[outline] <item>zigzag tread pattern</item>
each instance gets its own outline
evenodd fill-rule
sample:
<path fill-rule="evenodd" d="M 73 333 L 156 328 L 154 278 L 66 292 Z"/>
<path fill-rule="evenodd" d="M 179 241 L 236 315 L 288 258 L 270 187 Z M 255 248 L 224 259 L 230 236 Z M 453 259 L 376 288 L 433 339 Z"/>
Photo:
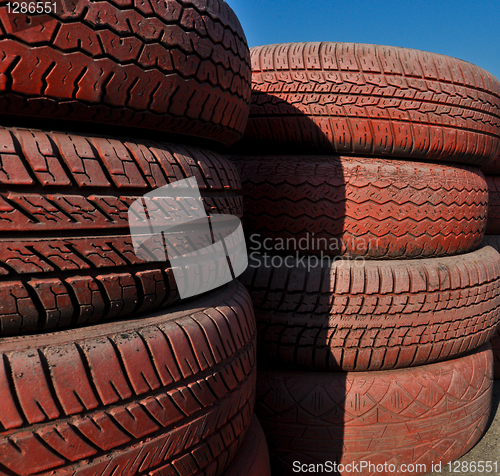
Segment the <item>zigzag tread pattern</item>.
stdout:
<path fill-rule="evenodd" d="M 239 280 L 248 288 L 253 300 L 258 327 L 259 350 L 265 358 L 293 364 L 306 368 L 351 371 L 390 369 L 422 365 L 451 358 L 473 350 L 492 338 L 496 331 L 500 316 L 500 254 L 489 246 L 475 252 L 460 256 L 406 261 L 365 261 L 361 267 L 355 262 L 326 260 L 320 265 L 293 257 L 276 259 L 251 256 L 249 267 Z"/>
<path fill-rule="evenodd" d="M 128 217 L 129 206 L 139 197 L 157 188 L 192 176 L 196 177 L 207 213 L 242 215 L 241 186 L 237 170 L 224 158 L 212 152 L 176 145 L 147 141 L 140 142 L 15 128 L 0 128 L 0 229 L 6 236 L 0 244 L 0 292 L 3 304 L 0 316 L 0 336 L 35 332 L 87 324 L 101 320 L 128 316 L 132 313 L 149 312 L 177 301 L 179 297 L 169 263 L 147 263 L 136 256 L 130 235 Z"/>
<path fill-rule="evenodd" d="M 402 163 L 383 159 L 367 158 L 292 156 L 280 157 L 228 156 L 238 168 L 242 180 L 245 212 L 245 223 L 249 232 L 260 235 L 260 240 L 268 239 L 277 244 L 278 240 L 287 241 L 286 252 L 303 251 L 315 254 L 345 254 L 373 259 L 421 258 L 466 253 L 477 249 L 484 234 L 488 204 L 488 188 L 480 170 L 466 167 L 430 164 L 406 161 Z M 308 238 L 312 247 L 305 249 L 301 246 Z"/>
<path fill-rule="evenodd" d="M 168 313 L 54 334 L 4 339 L 0 369 L 2 404 L 0 411 L 0 470 L 20 476 L 28 474 L 58 475 L 103 475 L 112 470 L 117 475 L 170 474 L 190 470 L 195 474 L 219 475 L 233 456 L 246 430 L 252 414 L 255 385 L 255 326 L 250 299 L 243 285 L 232 283 L 221 290 Z"/>
<path fill-rule="evenodd" d="M 430 468 L 431 462 L 445 464 L 464 455 L 481 437 L 485 430 L 491 409 L 492 383 L 492 353 L 488 344 L 474 353 L 458 359 L 420 367 L 389 372 L 343 373 L 316 373 L 269 369 L 258 372 L 256 412 L 265 430 L 271 456 L 283 476 L 294 474 L 292 468 L 293 461 L 320 463 L 331 461 L 344 464 L 368 460 L 375 465 L 394 464 L 398 470 L 402 464 L 422 464 Z M 382 474 L 386 476 L 392 473 L 379 472 L 375 474 L 366 468 L 362 475 Z"/>
<path fill-rule="evenodd" d="M 327 153 L 372 155 L 460 162 L 485 165 L 497 158 L 500 152 L 500 82 L 489 73 L 476 66 L 451 57 L 404 48 L 348 43 L 326 43 L 297 43 L 262 46 L 251 49 L 253 77 L 250 115 L 245 135 L 246 139 L 239 150 L 253 149 L 262 153 L 286 148 L 293 153 L 323 152 Z"/>
<path fill-rule="evenodd" d="M 77 2 L 59 2 L 59 7 L 50 15 L 37 15 L 27 24 L 27 15 L 8 13 L 6 5 L 0 6 L 0 22 L 2 29 L 1 103 L 4 114 L 31 116 L 115 124 L 161 130 L 173 133 L 199 136 L 229 144 L 238 140 L 243 133 L 248 113 L 251 75 L 249 51 L 241 25 L 230 7 L 222 0 L 195 2 L 187 0 L 138 0 L 122 2 L 81 0 Z"/>

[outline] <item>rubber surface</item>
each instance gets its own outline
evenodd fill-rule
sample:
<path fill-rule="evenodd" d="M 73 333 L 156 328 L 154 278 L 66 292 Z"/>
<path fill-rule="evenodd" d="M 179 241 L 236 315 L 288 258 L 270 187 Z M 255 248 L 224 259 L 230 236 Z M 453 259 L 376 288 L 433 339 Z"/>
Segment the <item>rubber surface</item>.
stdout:
<path fill-rule="evenodd" d="M 494 160 L 490 162 L 486 165 L 481 167 L 481 169 L 485 175 L 493 175 L 500 174 L 500 152 L 499 155 Z"/>
<path fill-rule="evenodd" d="M 247 140 L 238 150 L 253 148 L 256 153 L 285 153 L 285 149 L 293 153 L 326 153 L 385 156 L 401 158 L 440 160 L 485 165 L 500 154 L 500 82 L 490 74 L 477 66 L 451 57 L 404 48 L 347 43 L 291 43 L 256 47 L 251 49 L 253 77 L 250 115 L 245 135 Z"/>
<path fill-rule="evenodd" d="M 168 262 L 147 263 L 135 255 L 130 235 L 127 211 L 133 201 L 156 188 L 192 176 L 196 177 L 207 213 L 242 214 L 241 186 L 236 169 L 227 160 L 211 152 L 166 143 L 144 142 L 17 129 L 0 129 L 1 158 L 0 181 L 0 232 L 4 238 L 0 241 L 0 335 L 22 334 L 87 324 L 100 320 L 124 317 L 152 311 L 175 302 L 179 296 Z"/>
<path fill-rule="evenodd" d="M 477 169 L 461 166 L 439 165 L 405 161 L 400 162 L 383 159 L 316 156 L 229 156 L 240 172 L 243 188 L 246 230 L 250 234 L 256 234 L 255 241 L 266 242 L 267 248 L 278 247 L 284 242 L 286 251 L 299 251 L 309 254 L 364 256 L 371 259 L 418 258 L 468 253 L 478 248 L 485 230 L 488 201 L 488 189 L 483 174 Z M 259 248 L 252 243 L 250 247 Z"/>
<path fill-rule="evenodd" d="M 496 235 L 500 234 L 500 176 L 494 176 L 486 175 L 486 179 L 488 188 L 488 217 L 486 231 L 486 235 Z"/>
<path fill-rule="evenodd" d="M 249 267 L 240 279 L 249 289 L 254 304 L 258 329 L 259 350 L 264 361 L 280 361 L 312 369 L 355 371 L 401 368 L 421 365 L 452 358 L 474 349 L 493 338 L 500 316 L 500 254 L 490 246 L 472 253 L 453 257 L 400 261 L 326 261 L 319 265 L 315 256 L 313 260 L 266 256 L 250 256 Z"/>
<path fill-rule="evenodd" d="M 495 364 L 494 373 L 495 379 L 500 379 L 500 326 L 497 327 L 497 331 L 494 335 L 491 340 L 491 344 L 493 349 L 494 359 Z M 500 252 L 500 235 L 485 235 L 481 246 L 490 246 Z"/>
<path fill-rule="evenodd" d="M 261 425 L 257 418 L 253 416 L 244 440 L 235 458 L 223 476 L 271 476 L 268 447 Z"/>
<path fill-rule="evenodd" d="M 235 142 L 241 137 L 245 127 L 249 109 L 251 72 L 249 51 L 241 25 L 231 8 L 222 0 L 150 0 L 101 1 L 79 0 L 71 2 L 58 3 L 57 12 L 50 15 L 36 15 L 31 18 L 31 28 L 26 23 L 26 15 L 8 14 L 6 4 L 0 6 L 0 22 L 4 33 L 0 39 L 2 58 L 0 70 L 0 106 L 3 116 L 9 115 L 100 123 L 131 127 L 128 134 L 138 134 L 134 127 L 212 139 L 227 145 Z"/>
<path fill-rule="evenodd" d="M 500 235 L 490 235 L 486 234 L 483 238 L 483 240 L 480 247 L 489 246 L 500 252 Z"/>
<path fill-rule="evenodd" d="M 0 408 L 0 473 L 12 475 L 138 475 L 155 474 L 220 475 L 234 456 L 252 418 L 255 384 L 255 326 L 250 297 L 241 284 L 235 282 L 186 305 L 142 319 L 131 318 L 125 321 L 35 336 L 5 338 L 1 341 L 0 390 L 2 404 Z"/>
<path fill-rule="evenodd" d="M 387 476 L 391 474 L 419 474 L 430 472 L 432 462 L 445 464 L 462 456 L 479 441 L 485 430 L 491 409 L 493 369 L 491 347 L 487 345 L 472 354 L 458 359 L 420 367 L 384 372 L 346 373 L 329 373 L 259 370 L 257 389 L 256 412 L 263 426 L 269 446 L 273 473 L 282 476 L 294 475 L 293 466 L 295 461 L 305 464 L 324 464 L 328 461 L 346 465 L 354 463 L 370 462 L 374 465 L 387 463 L 395 465 L 395 471 L 377 470 L 340 471 L 341 475 L 354 474 Z M 427 471 L 404 470 L 402 464 L 426 464 Z"/>

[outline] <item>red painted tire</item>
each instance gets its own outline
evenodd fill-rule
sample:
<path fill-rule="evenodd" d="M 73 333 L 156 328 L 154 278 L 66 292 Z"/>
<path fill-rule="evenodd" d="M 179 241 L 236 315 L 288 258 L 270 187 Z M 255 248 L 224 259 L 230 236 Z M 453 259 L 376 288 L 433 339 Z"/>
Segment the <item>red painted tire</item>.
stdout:
<path fill-rule="evenodd" d="M 488 189 L 483 174 L 477 169 L 461 166 L 438 165 L 425 163 L 366 158 L 299 156 L 229 156 L 240 172 L 243 187 L 245 222 L 249 234 L 256 234 L 255 241 L 270 243 L 267 248 L 285 245 L 286 251 L 313 254 L 364 256 L 371 259 L 419 258 L 468 253 L 478 248 L 485 230 L 488 201 Z"/>
<path fill-rule="evenodd" d="M 494 359 L 495 364 L 494 367 L 494 375 L 495 379 L 500 379 L 500 326 L 497 327 L 497 331 L 494 335 L 491 340 L 491 344 L 493 349 Z M 485 235 L 484 240 L 483 238 L 482 246 L 490 246 L 500 252 L 500 235 Z"/>
<path fill-rule="evenodd" d="M 247 150 L 252 147 L 256 153 L 326 153 L 385 156 L 402 158 L 460 162 L 485 165 L 497 157 L 500 151 L 500 82 L 490 74 L 477 66 L 451 57 L 404 48 L 347 43 L 292 43 L 251 48 L 253 77 L 252 82 L 252 99 L 245 141 L 239 150 Z"/>
<path fill-rule="evenodd" d="M 102 476 L 112 468 L 115 476 L 154 474 L 221 475 L 234 456 L 252 418 L 255 383 L 255 327 L 250 297 L 241 284 L 232 283 L 217 291 L 165 313 L 158 313 L 142 319 L 133 319 L 44 335 L 4 338 L 0 340 L 0 393 L 2 404 L 0 408 L 0 469 L 11 475 Z"/>
<path fill-rule="evenodd" d="M 414 260 L 388 261 L 328 261 L 318 264 L 318 259 L 275 256 L 250 255 L 249 266 L 241 278 L 252 296 L 257 321 L 259 349 L 265 361 L 279 361 L 310 369 L 351 371 L 382 370 L 422 365 L 453 358 L 473 350 L 493 337 L 500 318 L 500 254 L 490 246 L 472 253 L 451 257 Z"/>
<path fill-rule="evenodd" d="M 261 425 L 255 415 L 252 419 L 246 435 L 240 448 L 229 468 L 226 471 L 223 476 L 271 476 L 268 447 Z"/>
<path fill-rule="evenodd" d="M 499 154 L 496 159 L 495 159 L 487 164 L 486 166 L 482 166 L 481 169 L 485 175 L 495 175 L 500 173 L 500 154 Z"/>
<path fill-rule="evenodd" d="M 486 235 L 496 235 L 500 234 L 500 176 L 494 176 L 486 175 L 486 180 L 488 188 L 488 217 L 486 231 Z"/>
<path fill-rule="evenodd" d="M 123 135 L 134 136 L 139 128 L 206 138 L 228 145 L 234 143 L 242 136 L 248 115 L 251 73 L 249 52 L 244 33 L 236 16 L 224 0 L 199 1 L 159 0 L 133 2 L 129 0 L 115 2 L 107 1 L 77 0 L 57 3 L 57 11 L 50 15 L 35 15 L 27 25 L 26 15 L 8 13 L 6 4 L 0 6 L 0 21 L 3 33 L 0 37 L 0 46 L 3 56 L 0 69 L 0 106 L 3 118 L 10 115 L 28 117 L 32 120 L 44 118 L 126 126 L 132 128 Z"/>
<path fill-rule="evenodd" d="M 491 410 L 493 368 L 491 347 L 487 345 L 472 354 L 457 359 L 421 367 L 383 372 L 349 373 L 319 373 L 276 370 L 258 370 L 256 413 L 262 423 L 269 446 L 273 474 L 284 476 L 295 475 L 294 462 L 309 465 L 325 464 L 329 462 L 345 465 L 342 475 L 354 474 L 388 476 L 392 474 L 421 474 L 431 472 L 431 464 L 445 464 L 462 456 L 478 442 L 485 430 Z M 361 462 L 375 465 L 375 470 L 361 469 Z M 349 471 L 345 466 L 353 463 L 358 465 L 358 471 Z M 401 465 L 426 465 L 415 471 Z M 307 465 L 308 473 L 322 474 L 311 470 Z M 391 472 L 390 464 L 396 467 Z"/>
<path fill-rule="evenodd" d="M 128 224 L 128 208 L 135 199 L 163 185 L 192 176 L 196 176 L 207 212 L 238 215 L 242 213 L 241 185 L 236 169 L 226 160 L 214 153 L 165 143 L 143 142 L 17 129 L 0 129 L 1 144 L 0 197 L 0 300 L 0 336 L 22 334 L 83 325 L 100 320 L 118 318 L 150 312 L 180 299 L 169 262 L 145 262 L 135 255 Z"/>

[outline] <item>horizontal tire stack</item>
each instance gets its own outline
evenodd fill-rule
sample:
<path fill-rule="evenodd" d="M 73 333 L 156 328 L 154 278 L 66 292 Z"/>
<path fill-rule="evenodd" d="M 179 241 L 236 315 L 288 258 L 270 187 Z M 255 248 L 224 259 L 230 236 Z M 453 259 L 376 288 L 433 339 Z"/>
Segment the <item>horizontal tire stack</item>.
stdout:
<path fill-rule="evenodd" d="M 153 311 L 179 299 L 171 268 L 153 263 L 146 263 L 135 255 L 128 224 L 128 208 L 137 198 L 159 187 L 194 175 L 198 179 L 207 213 L 242 215 L 241 186 L 236 169 L 223 158 L 211 152 L 180 145 L 135 141 L 20 129 L 3 129 L 3 182 L 0 186 L 0 229 L 9 236 L 0 243 L 1 291 L 3 306 L 0 318 L 1 335 L 10 335 L 67 327 Z"/>
<path fill-rule="evenodd" d="M 233 469 L 239 449 L 255 453 L 257 466 L 248 471 L 268 471 L 267 448 L 253 415 L 256 382 L 255 321 L 251 299 L 241 283 L 233 281 L 205 295 L 182 301 L 173 256 L 161 260 L 139 254 L 130 222 L 131 204 L 144 202 L 159 188 L 172 192 L 155 213 L 163 212 L 163 218 L 195 216 L 191 192 L 172 193 L 176 183 L 196 183 L 201 195 L 199 214 L 242 216 L 241 184 L 236 167 L 211 149 L 232 144 L 241 138 L 247 121 L 250 97 L 250 57 L 245 35 L 232 9 L 222 0 L 91 2 L 68 2 L 50 13 L 32 16 L 9 13 L 7 4 L 0 6 L 0 51 L 2 55 L 0 70 L 0 234 L 0 464 L 1 475 L 146 476 L 170 474 L 220 476 Z M 194 288 L 204 277 L 205 261 L 184 271 L 184 280 Z M 210 260 L 209 273 L 218 273 L 225 264 Z M 162 247 L 171 238 L 165 224 Z M 218 235 L 210 227 L 210 238 L 212 244 Z"/>
<path fill-rule="evenodd" d="M 490 246 L 500 252 L 500 175 L 486 175 L 486 179 L 488 186 L 488 218 L 486 230 L 486 234 L 483 240 L 482 246 Z M 491 341 L 494 356 L 495 368 L 494 374 L 496 379 L 500 379 L 500 326 L 497 327 L 497 332 Z M 491 165 L 486 172 L 499 173 L 500 171 Z"/>
<path fill-rule="evenodd" d="M 461 456 L 480 439 L 489 418 L 494 359 L 488 341 L 495 335 L 499 319 L 500 254 L 491 247 L 481 247 L 491 206 L 486 179 L 477 166 L 493 165 L 500 151 L 500 83 L 484 70 L 456 59 L 403 48 L 343 43 L 297 43 L 258 47 L 251 50 L 253 76 L 250 115 L 245 137 L 229 156 L 241 173 L 251 264 L 240 280 L 249 288 L 256 310 L 259 354 L 266 363 L 258 378 L 256 411 L 267 434 L 274 471 L 283 476 L 297 472 L 295 464 L 354 463 L 362 461 L 381 463 L 410 464 L 446 463 Z M 435 392 L 417 382 L 441 382 Z M 450 408 L 447 391 L 456 401 Z M 471 416 L 466 421 L 458 417 L 464 412 Z M 449 382 L 460 381 L 460 391 Z"/>
<path fill-rule="evenodd" d="M 5 428 L 1 436 L 0 464 L 15 474 L 37 474 L 50 470 L 58 474 L 105 474 L 110 464 L 122 473 L 142 475 L 154 470 L 167 471 L 178 466 L 183 471 L 221 471 L 235 453 L 252 415 L 255 372 L 255 334 L 251 301 L 241 285 L 233 283 L 222 290 L 192 303 L 149 317 L 130 318 L 120 322 L 50 334 L 2 339 L 3 363 L 0 370 L 2 399 L 1 424 Z"/>

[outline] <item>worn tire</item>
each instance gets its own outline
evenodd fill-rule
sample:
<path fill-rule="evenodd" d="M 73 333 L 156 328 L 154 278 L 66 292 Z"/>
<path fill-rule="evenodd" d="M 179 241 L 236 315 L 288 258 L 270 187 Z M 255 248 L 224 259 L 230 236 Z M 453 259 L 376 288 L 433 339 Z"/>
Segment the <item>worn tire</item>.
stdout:
<path fill-rule="evenodd" d="M 273 473 L 282 476 L 297 474 L 293 470 L 294 460 L 306 464 L 324 464 L 328 461 L 346 465 L 354 463 L 369 462 L 375 465 L 394 464 L 396 471 L 340 471 L 341 475 L 355 474 L 388 476 L 392 474 L 420 474 L 430 472 L 432 462 L 445 464 L 462 456 L 477 443 L 485 431 L 492 405 L 492 349 L 488 344 L 472 354 L 457 359 L 421 367 L 383 372 L 349 373 L 327 373 L 268 370 L 258 370 L 256 412 L 263 426 L 269 446 Z M 402 471 L 402 464 L 425 464 L 427 469 L 423 471 Z M 314 475 L 322 472 L 307 471 Z"/>
<path fill-rule="evenodd" d="M 271 476 L 268 447 L 261 425 L 257 418 L 253 416 L 244 440 L 229 468 L 226 471 L 223 476 Z"/>
<path fill-rule="evenodd" d="M 276 247 L 284 242 L 286 251 L 315 254 L 363 256 L 370 259 L 419 258 L 468 253 L 478 248 L 484 235 L 488 203 L 488 189 L 483 174 L 477 169 L 461 166 L 438 165 L 415 162 L 398 162 L 385 159 L 305 156 L 229 156 L 240 172 L 243 187 L 245 222 L 248 232 L 260 236 L 256 241 L 266 240 Z"/>
<path fill-rule="evenodd" d="M 259 349 L 265 360 L 274 360 L 312 369 L 352 371 L 383 370 L 428 364 L 462 355 L 490 340 L 493 336 L 500 318 L 500 254 L 489 246 L 473 253 L 452 257 L 399 261 L 338 261 L 326 260 L 318 265 L 315 260 L 306 259 L 298 262 L 292 255 L 289 259 L 251 255 L 248 270 L 240 277 L 252 296 L 257 321 Z"/>
<path fill-rule="evenodd" d="M 239 150 L 253 149 L 256 153 L 324 153 L 386 156 L 402 158 L 460 162 L 486 165 L 500 153 L 500 82 L 490 74 L 477 66 L 451 57 L 404 48 L 347 43 L 293 43 L 255 47 L 251 49 L 253 77 L 250 114 L 244 142 Z"/>
<path fill-rule="evenodd" d="M 255 382 L 255 326 L 250 297 L 241 284 L 234 282 L 217 291 L 165 313 L 158 313 L 147 317 L 42 335 L 0 339 L 0 393 L 2 401 L 0 408 L 0 471 L 13 475 L 105 475 L 111 468 L 114 475 L 178 474 L 195 475 L 220 475 L 236 452 L 252 417 Z"/>
<path fill-rule="evenodd" d="M 495 379 L 500 379 L 500 324 L 498 328 L 497 326 L 497 331 L 494 335 L 491 340 L 491 344 L 493 349 L 494 361 L 494 375 Z M 490 246 L 500 252 L 500 235 L 485 235 L 481 246 Z"/>
<path fill-rule="evenodd" d="M 236 16 L 224 0 L 197 1 L 165 0 L 111 2 L 107 1 L 78 0 L 58 3 L 57 12 L 50 15 L 34 15 L 29 26 L 24 15 L 8 14 L 6 5 L 0 6 L 0 21 L 3 33 L 0 37 L 2 56 L 0 71 L 0 107 L 3 117 L 13 115 L 36 119 L 47 118 L 57 120 L 130 126 L 129 137 L 138 134 L 138 128 L 206 138 L 228 145 L 237 141 L 243 134 L 249 110 L 251 71 L 249 52 L 244 33 Z"/>
<path fill-rule="evenodd" d="M 488 217 L 486 229 L 486 235 L 500 235 L 500 176 L 494 176 L 486 175 L 486 180 L 488 188 Z"/>
<path fill-rule="evenodd" d="M 179 294 L 168 262 L 145 262 L 135 255 L 129 228 L 127 209 L 135 199 L 163 185 L 192 176 L 197 178 L 207 212 L 211 214 L 231 214 L 241 216 L 242 210 L 241 186 L 236 169 L 225 159 L 211 152 L 166 143 L 142 142 L 27 130 L 2 128 L 0 132 L 1 141 L 0 200 L 0 295 L 2 303 L 0 310 L 0 336 L 48 331 L 50 329 L 79 326 L 100 320 L 124 317 L 149 312 L 179 300 Z"/>

